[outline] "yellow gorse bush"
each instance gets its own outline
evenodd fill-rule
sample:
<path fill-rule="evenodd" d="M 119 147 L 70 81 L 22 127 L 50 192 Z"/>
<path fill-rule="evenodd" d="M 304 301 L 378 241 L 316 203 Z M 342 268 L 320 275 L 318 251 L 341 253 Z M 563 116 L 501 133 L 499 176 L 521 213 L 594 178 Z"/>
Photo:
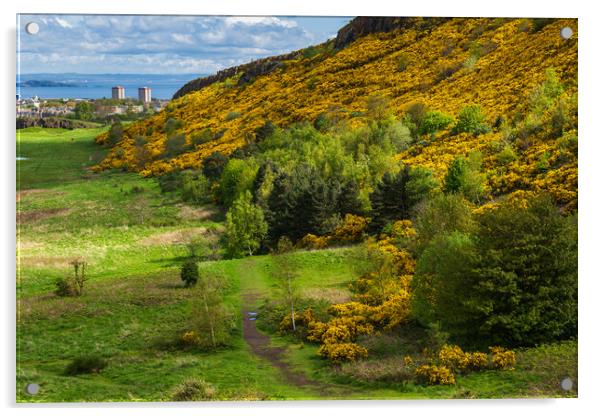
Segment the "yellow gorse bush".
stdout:
<path fill-rule="evenodd" d="M 353 343 L 326 343 L 321 345 L 318 351 L 318 354 L 334 363 L 340 363 L 344 361 L 354 361 L 358 359 L 367 357 L 368 352 L 365 348 Z"/>
<path fill-rule="evenodd" d="M 455 377 L 451 369 L 447 367 L 443 366 L 431 365 L 425 364 L 416 368 L 415 373 L 419 381 L 423 382 L 430 385 L 452 385 L 456 383 Z"/>
<path fill-rule="evenodd" d="M 192 346 L 197 345 L 200 343 L 200 338 L 198 334 L 194 331 L 187 331 L 181 336 L 181 340 L 184 345 Z"/>
<path fill-rule="evenodd" d="M 514 351 L 508 350 L 502 347 L 496 346 L 494 347 L 490 347 L 490 351 L 492 355 L 492 363 L 495 368 L 506 370 L 510 370 L 513 369 L 516 363 L 516 355 Z"/>
<path fill-rule="evenodd" d="M 470 358 L 469 354 L 465 353 L 459 346 L 455 345 L 444 345 L 440 350 L 438 354 L 439 361 L 444 365 L 457 371 L 462 371 L 466 369 L 470 364 Z"/>

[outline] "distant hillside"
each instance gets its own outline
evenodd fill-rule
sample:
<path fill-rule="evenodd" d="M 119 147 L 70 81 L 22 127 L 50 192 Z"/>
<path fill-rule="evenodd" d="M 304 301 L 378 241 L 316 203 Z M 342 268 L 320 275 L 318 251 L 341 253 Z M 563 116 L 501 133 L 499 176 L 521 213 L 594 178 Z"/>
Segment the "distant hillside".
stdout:
<path fill-rule="evenodd" d="M 400 117 L 422 106 L 456 117 L 464 107 L 475 104 L 481 107 L 492 130 L 478 136 L 444 130 L 426 140 L 418 140 L 397 158 L 405 163 L 429 167 L 441 178 L 453 157 L 477 149 L 483 154 L 489 187 L 493 196 L 520 190 L 548 190 L 560 203 L 575 206 L 577 196 L 576 117 L 577 69 L 577 21 L 573 19 L 410 18 L 356 18 L 341 30 L 333 41 L 288 54 L 225 70 L 213 76 L 192 81 L 181 88 L 163 112 L 127 127 L 98 168 L 123 168 L 147 175 L 159 175 L 177 168 L 199 168 L 204 158 L 216 151 L 228 154 L 254 140 L 257 129 L 269 121 L 282 128 L 303 120 L 312 122 L 321 114 L 334 112 L 352 126 L 364 124 L 367 98 L 375 95 L 387 97 L 394 112 Z M 562 104 L 535 112 L 530 106 L 551 67 L 563 85 Z M 175 158 L 164 157 L 167 135 L 184 134 L 189 149 Z M 575 33 L 568 41 L 560 37 L 560 29 L 569 25 Z M 550 131 L 561 116 L 560 134 L 551 139 Z M 109 139 L 107 134 L 98 137 L 97 142 L 104 143 Z M 147 157 L 136 157 L 142 147 Z"/>

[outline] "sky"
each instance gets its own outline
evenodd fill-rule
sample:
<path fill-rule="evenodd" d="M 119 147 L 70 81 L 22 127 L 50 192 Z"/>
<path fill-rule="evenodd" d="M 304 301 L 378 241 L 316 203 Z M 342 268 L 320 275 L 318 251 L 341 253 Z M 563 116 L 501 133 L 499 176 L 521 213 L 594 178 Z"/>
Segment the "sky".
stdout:
<path fill-rule="evenodd" d="M 335 36 L 338 30 L 352 18 L 346 17 L 193 16 L 71 15 L 19 15 L 17 44 L 18 62 L 21 74 L 44 73 L 77 73 L 92 74 L 113 73 L 160 74 L 211 74 L 221 69 L 247 62 L 254 59 L 284 53 L 322 42 Z M 39 32 L 35 35 L 28 34 L 24 28 L 30 21 L 39 24 Z"/>

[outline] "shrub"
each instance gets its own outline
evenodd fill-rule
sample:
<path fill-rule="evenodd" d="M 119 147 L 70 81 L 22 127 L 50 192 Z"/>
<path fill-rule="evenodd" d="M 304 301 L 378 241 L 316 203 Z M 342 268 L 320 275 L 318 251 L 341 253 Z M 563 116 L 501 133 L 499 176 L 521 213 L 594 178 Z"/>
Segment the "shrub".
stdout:
<path fill-rule="evenodd" d="M 330 241 L 330 237 L 326 236 L 317 236 L 313 234 L 309 233 L 302 238 L 296 243 L 296 247 L 302 249 L 318 250 L 325 248 L 329 245 Z"/>
<path fill-rule="evenodd" d="M 71 279 L 67 278 L 58 278 L 55 283 L 56 288 L 55 290 L 55 294 L 62 297 L 69 296 L 75 296 L 75 290 L 72 284 Z"/>
<path fill-rule="evenodd" d="M 56 288 L 55 293 L 59 296 L 80 296 L 83 292 L 85 282 L 88 280 L 86 276 L 86 268 L 87 264 L 84 260 L 76 259 L 70 262 L 73 267 L 73 275 L 63 278 L 59 278 L 56 282 Z"/>
<path fill-rule="evenodd" d="M 546 26 L 554 21 L 556 19 L 550 18 L 535 18 L 531 19 L 531 31 L 532 33 L 536 33 L 540 31 Z"/>
<path fill-rule="evenodd" d="M 187 171 L 182 176 L 182 198 L 185 202 L 189 202 L 199 204 L 206 202 L 210 199 L 210 186 L 206 177 L 200 172 L 193 172 Z"/>
<path fill-rule="evenodd" d="M 186 138 L 184 134 L 176 134 L 168 137 L 165 143 L 164 157 L 168 158 L 172 158 L 177 156 L 183 153 L 186 149 Z"/>
<path fill-rule="evenodd" d="M 65 370 L 65 375 L 73 376 L 81 374 L 94 373 L 98 373 L 108 365 L 108 362 L 103 358 L 99 356 L 95 355 L 87 355 L 73 359 L 68 365 Z"/>
<path fill-rule="evenodd" d="M 199 278 L 199 274 L 197 262 L 193 259 L 189 259 L 184 262 L 181 268 L 180 275 L 181 279 L 184 283 L 186 287 L 190 287 L 195 285 Z"/>
<path fill-rule="evenodd" d="M 124 133 L 124 129 L 121 123 L 120 122 L 116 122 L 112 124 L 110 129 L 108 133 L 108 144 L 110 145 L 114 145 L 116 144 L 123 139 Z"/>
<path fill-rule="evenodd" d="M 185 346 L 195 346 L 201 343 L 201 340 L 198 334 L 194 331 L 187 331 L 182 335 L 180 339 L 181 343 Z"/>
<path fill-rule="evenodd" d="M 501 165 L 506 165 L 516 160 L 517 156 L 513 149 L 510 145 L 505 145 L 503 149 L 496 155 L 496 158 L 497 162 Z"/>
<path fill-rule="evenodd" d="M 460 63 L 456 63 L 451 65 L 446 65 L 439 68 L 437 72 L 436 79 L 435 77 L 436 82 L 440 82 L 446 79 L 451 77 L 457 71 L 462 68 L 463 64 L 461 61 Z"/>
<path fill-rule="evenodd" d="M 471 370 L 476 371 L 487 368 L 489 365 L 489 359 L 486 353 L 480 352 L 474 352 L 472 353 L 467 353 L 469 361 L 469 367 Z"/>
<path fill-rule="evenodd" d="M 506 370 L 513 369 L 516 363 L 516 356 L 514 351 L 503 349 L 505 348 L 497 346 L 495 347 L 489 347 L 492 355 L 492 363 L 495 368 Z"/>
<path fill-rule="evenodd" d="M 362 358 L 366 358 L 369 352 L 364 348 L 354 343 L 345 342 L 343 343 L 326 343 L 321 346 L 318 351 L 318 355 L 328 359 L 333 363 L 340 363 L 346 361 L 355 361 Z"/>
<path fill-rule="evenodd" d="M 202 379 L 194 378 L 186 380 L 175 387 L 171 395 L 171 401 L 201 401 L 212 400 L 216 395 L 216 389 L 209 383 Z"/>
<path fill-rule="evenodd" d="M 175 119 L 170 117 L 166 121 L 163 127 L 164 132 L 168 135 L 172 134 L 174 132 L 178 129 L 180 129 L 183 125 L 182 121 L 178 120 Z"/>
<path fill-rule="evenodd" d="M 191 137 L 191 143 L 193 147 L 195 147 L 206 143 L 212 140 L 213 138 L 213 134 L 211 130 L 207 128 L 198 133 L 193 134 Z"/>
<path fill-rule="evenodd" d="M 453 385 L 456 383 L 454 374 L 449 368 L 442 366 L 424 364 L 416 368 L 415 374 L 420 382 L 431 385 Z"/>
<path fill-rule="evenodd" d="M 209 180 L 214 181 L 220 178 L 224 168 L 228 162 L 228 158 L 220 152 L 214 152 L 203 160 L 203 173 Z"/>
<path fill-rule="evenodd" d="M 404 115 L 403 122 L 409 127 L 411 132 L 413 136 L 417 136 L 421 128 L 422 122 L 424 118 L 428 111 L 427 105 L 421 102 L 415 102 L 410 104 L 404 108 Z"/>
<path fill-rule="evenodd" d="M 230 121 L 240 117 L 241 115 L 241 113 L 236 111 L 230 111 L 225 117 L 225 121 Z"/>
<path fill-rule="evenodd" d="M 432 135 L 441 130 L 443 130 L 449 126 L 453 122 L 453 118 L 439 111 L 428 111 L 422 119 L 420 127 L 419 134 L 424 135 Z"/>
<path fill-rule="evenodd" d="M 480 105 L 470 105 L 462 109 L 459 114 L 458 119 L 453 129 L 454 134 L 465 132 L 471 133 L 476 136 L 491 131 L 490 127 L 485 123 L 485 116 L 482 112 Z"/>
<path fill-rule="evenodd" d="M 397 59 L 397 69 L 399 72 L 403 72 L 407 69 L 411 62 L 410 58 L 405 54 L 401 54 Z"/>
<path fill-rule="evenodd" d="M 462 371 L 466 369 L 470 364 L 470 359 L 469 355 L 462 350 L 459 346 L 455 345 L 444 345 L 440 350 L 438 354 L 439 361 L 445 366 L 455 371 Z"/>
<path fill-rule="evenodd" d="M 268 119 L 262 126 L 258 127 L 255 131 L 255 137 L 256 141 L 261 141 L 269 137 L 273 134 L 277 127 L 270 121 Z"/>
<path fill-rule="evenodd" d="M 181 172 L 177 170 L 173 170 L 158 177 L 157 179 L 161 192 L 162 193 L 173 192 L 181 187 L 182 181 Z"/>
<path fill-rule="evenodd" d="M 341 243 L 351 243 L 360 241 L 363 239 L 369 221 L 363 217 L 351 214 L 346 214 L 346 215 L 342 222 L 336 227 L 332 233 L 332 237 L 337 241 Z"/>

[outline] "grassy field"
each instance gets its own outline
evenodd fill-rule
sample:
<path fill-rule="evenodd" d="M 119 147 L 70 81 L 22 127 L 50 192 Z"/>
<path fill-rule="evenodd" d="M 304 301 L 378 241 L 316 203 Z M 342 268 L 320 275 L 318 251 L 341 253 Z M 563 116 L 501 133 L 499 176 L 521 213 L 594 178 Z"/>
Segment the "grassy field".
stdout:
<path fill-rule="evenodd" d="M 239 400 L 351 398 L 439 398 L 553 396 L 575 396 L 574 392 L 564 393 L 557 387 L 565 375 L 576 380 L 576 342 L 546 346 L 520 352 L 516 371 L 488 371 L 459 377 L 455 387 L 428 387 L 392 382 L 363 382 L 340 370 L 333 369 L 316 355 L 317 347 L 285 336 L 270 334 L 272 345 L 284 348 L 287 364 L 311 380 L 328 386 L 328 397 L 313 385 L 302 387 L 289 384 L 279 370 L 253 353 L 243 338 L 240 317 L 230 346 L 213 353 L 181 349 L 175 345 L 189 318 L 196 291 L 183 287 L 179 277 L 179 267 L 188 254 L 186 243 L 194 236 L 202 236 L 208 229 L 222 229 L 222 215 L 213 207 L 195 207 L 182 204 L 176 197 L 162 194 L 155 180 L 118 172 L 92 173 L 87 169 L 102 157 L 104 150 L 93 143 L 93 138 L 100 130 L 52 130 L 35 128 L 18 131 L 18 155 L 29 159 L 18 161 L 17 206 L 18 223 L 17 400 L 26 402 L 95 401 L 168 401 L 174 388 L 188 378 L 199 377 L 214 385 L 219 399 Z M 302 296 L 317 301 L 339 302 L 349 298 L 348 284 L 355 277 L 353 249 L 344 248 L 295 253 Z M 205 262 L 199 267 L 217 272 L 228 281 L 227 304 L 235 311 L 241 311 L 243 293 L 259 294 L 253 306 L 260 308 L 266 299 L 274 298 L 276 292 L 271 273 L 272 262 L 270 256 L 256 256 L 251 258 Z M 59 297 L 53 294 L 55 279 L 70 273 L 69 261 L 83 257 L 87 262 L 89 279 L 84 294 L 79 297 Z M 74 358 L 92 353 L 108 359 L 108 366 L 98 374 L 67 376 L 64 369 Z M 389 352 L 393 357 L 404 353 L 404 334 L 394 334 Z M 24 386 L 29 383 L 40 383 L 40 393 L 34 397 L 24 394 Z"/>

